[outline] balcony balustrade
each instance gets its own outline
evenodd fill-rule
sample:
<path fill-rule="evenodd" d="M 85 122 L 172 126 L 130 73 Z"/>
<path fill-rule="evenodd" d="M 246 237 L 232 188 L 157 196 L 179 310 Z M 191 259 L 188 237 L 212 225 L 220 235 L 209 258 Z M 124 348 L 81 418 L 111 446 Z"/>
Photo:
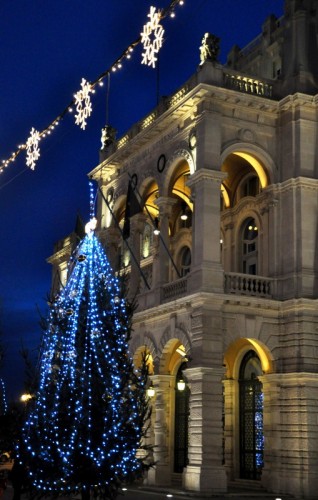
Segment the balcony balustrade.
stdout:
<path fill-rule="evenodd" d="M 243 274 L 237 273 L 224 273 L 224 289 L 225 293 L 239 295 L 244 295 L 261 297 L 266 298 L 272 298 L 273 289 L 273 279 L 260 276 Z"/>
<path fill-rule="evenodd" d="M 162 302 L 166 302 L 172 300 L 174 300 L 180 297 L 185 295 L 187 292 L 187 278 L 182 278 L 175 281 L 167 284 L 162 287 Z"/>

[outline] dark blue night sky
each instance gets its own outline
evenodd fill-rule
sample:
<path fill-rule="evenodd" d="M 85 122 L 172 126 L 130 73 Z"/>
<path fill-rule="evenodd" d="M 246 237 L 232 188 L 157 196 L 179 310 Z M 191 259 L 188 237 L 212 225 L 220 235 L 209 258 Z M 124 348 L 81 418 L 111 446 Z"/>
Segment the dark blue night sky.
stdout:
<path fill-rule="evenodd" d="M 9 399 L 16 398 L 23 392 L 23 363 L 19 352 L 22 344 L 31 350 L 37 347 L 41 335 L 38 308 L 44 313 L 51 280 L 51 267 L 45 261 L 53 252 L 54 243 L 73 231 L 78 211 L 86 221 L 89 211 L 89 193 L 87 173 L 98 164 L 101 131 L 106 119 L 106 89 L 104 85 L 93 97 L 93 113 L 84 132 L 74 124 L 74 115 L 68 114 L 51 136 L 40 143 L 41 155 L 34 172 L 26 168 L 24 152 L 0 175 L 0 220 L 1 234 L 0 257 L 0 290 L 2 343 L 6 346 L 5 366 L 1 374 L 5 381 Z M 0 161 L 7 159 L 19 144 L 26 142 L 32 127 L 42 131 L 56 118 L 71 101 L 83 78 L 92 82 L 108 68 L 139 35 L 152 5 L 159 9 L 169 6 L 170 0 L 54 0 L 20 0 L 16 2 L 0 2 L 0 66 L 1 70 L 0 115 Z M 283 0 L 185 0 L 184 6 L 176 6 L 174 19 L 166 18 L 162 23 L 165 30 L 165 41 L 160 53 L 160 95 L 169 95 L 180 86 L 195 72 L 199 62 L 199 47 L 205 31 L 213 33 L 221 38 L 221 62 L 225 62 L 227 53 L 235 43 L 242 47 L 260 33 L 263 21 L 272 13 L 279 17 L 283 12 Z M 141 45 L 120 71 L 112 74 L 110 84 L 109 123 L 118 130 L 118 137 L 155 107 L 157 95 L 157 71 L 141 64 Z"/>

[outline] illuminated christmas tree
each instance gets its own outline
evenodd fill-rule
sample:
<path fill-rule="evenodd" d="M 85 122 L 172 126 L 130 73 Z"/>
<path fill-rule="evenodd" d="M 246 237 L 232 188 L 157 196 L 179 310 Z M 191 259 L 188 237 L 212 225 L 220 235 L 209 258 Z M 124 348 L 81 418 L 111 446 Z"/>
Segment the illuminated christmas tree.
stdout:
<path fill-rule="evenodd" d="M 83 499 L 89 498 L 92 488 L 97 498 L 115 498 L 119 487 L 125 482 L 142 476 L 143 470 L 148 467 L 136 456 L 143 434 L 144 423 L 149 413 L 146 392 L 147 370 L 136 372 L 128 352 L 128 342 L 131 328 L 132 308 L 126 301 L 118 279 L 113 274 L 102 246 L 94 233 L 96 219 L 92 219 L 86 228 L 86 236 L 79 244 L 69 264 L 69 277 L 66 285 L 54 299 L 51 305 L 46 329 L 43 339 L 38 392 L 23 430 L 23 438 L 19 453 L 19 460 L 28 470 L 28 476 L 33 489 L 32 497 L 55 496 L 77 492 L 81 492 Z"/>

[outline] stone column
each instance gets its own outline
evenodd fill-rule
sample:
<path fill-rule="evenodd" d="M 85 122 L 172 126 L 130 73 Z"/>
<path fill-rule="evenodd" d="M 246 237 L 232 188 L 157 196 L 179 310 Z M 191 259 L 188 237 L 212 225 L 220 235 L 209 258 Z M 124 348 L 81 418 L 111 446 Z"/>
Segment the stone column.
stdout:
<path fill-rule="evenodd" d="M 227 475 L 228 479 L 233 479 L 237 476 L 237 472 L 235 469 L 235 464 L 234 460 L 235 452 L 235 418 L 236 414 L 235 409 L 235 395 L 238 391 L 238 382 L 233 379 L 226 379 L 223 381 L 224 391 L 224 462 Z"/>
<path fill-rule="evenodd" d="M 190 408 L 189 431 L 189 464 L 185 469 L 183 473 L 183 486 L 188 490 L 196 491 L 204 493 L 214 494 L 226 492 L 227 488 L 227 482 L 225 470 L 223 463 L 223 439 L 222 408 L 223 398 L 221 381 L 224 374 L 224 370 L 220 368 L 197 367 L 185 370 L 184 373 L 190 386 Z"/>
<path fill-rule="evenodd" d="M 192 245 L 193 261 L 190 279 L 190 286 L 193 291 L 200 289 L 204 291 L 215 292 L 219 293 L 224 291 L 224 275 L 220 260 L 220 189 L 221 183 L 226 174 L 218 171 L 206 169 L 200 169 L 191 176 L 188 183 L 191 189 L 191 193 L 194 203 L 194 220 L 192 238 Z"/>
<path fill-rule="evenodd" d="M 223 263 L 224 269 L 227 273 L 234 269 L 233 255 L 232 248 L 233 229 L 234 225 L 231 221 L 230 223 L 226 223 L 224 226 L 224 230 L 223 253 Z"/>
<path fill-rule="evenodd" d="M 148 473 L 148 484 L 151 485 L 162 486 L 171 484 L 171 475 L 172 469 L 170 455 L 170 438 L 171 440 L 170 429 L 171 412 L 170 405 L 170 397 L 171 387 L 174 387 L 174 377 L 170 375 L 153 375 L 152 379 L 155 390 L 155 399 L 153 405 L 153 410 L 155 414 L 154 419 L 154 460 L 156 464 L 154 468 L 150 469 Z"/>
<path fill-rule="evenodd" d="M 297 498 L 317 498 L 318 484 L 318 434 L 317 417 L 318 395 L 318 373 L 286 373 L 284 374 L 270 374 L 259 377 L 263 385 L 264 399 L 264 468 L 262 474 L 262 483 L 267 490 L 282 494 L 289 494 Z"/>
<path fill-rule="evenodd" d="M 158 235 L 159 245 L 159 257 L 158 261 L 159 267 L 159 271 L 156 275 L 158 280 L 159 280 L 156 284 L 160 286 L 168 282 L 169 280 L 169 271 L 171 263 L 171 260 L 168 254 L 167 249 L 170 253 L 169 220 L 173 206 L 177 203 L 177 199 L 166 197 L 158 197 L 155 202 L 159 209 L 160 237 Z"/>
<path fill-rule="evenodd" d="M 100 239 L 106 250 L 107 256 L 113 270 L 116 271 L 118 270 L 119 260 L 119 255 L 118 251 L 121 238 L 120 232 L 117 228 L 113 226 L 106 229 L 102 230 L 99 234 Z"/>
<path fill-rule="evenodd" d="M 130 257 L 131 267 L 131 273 L 129 283 L 129 294 L 130 298 L 134 298 L 138 292 L 139 294 L 141 275 L 140 271 L 141 241 L 141 237 L 143 233 L 146 217 L 143 213 L 139 213 L 141 214 L 137 214 L 131 218 L 131 234 L 130 243 L 131 249 L 134 255 Z"/>

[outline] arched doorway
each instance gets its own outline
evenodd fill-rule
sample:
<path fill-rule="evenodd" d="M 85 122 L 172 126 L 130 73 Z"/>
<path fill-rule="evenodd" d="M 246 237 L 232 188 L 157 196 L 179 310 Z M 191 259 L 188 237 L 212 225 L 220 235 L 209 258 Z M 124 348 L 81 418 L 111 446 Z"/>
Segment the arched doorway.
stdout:
<path fill-rule="evenodd" d="M 188 385 L 184 383 L 184 388 L 180 383 L 183 378 L 182 372 L 185 367 L 185 363 L 182 363 L 180 366 L 176 376 L 175 393 L 175 428 L 174 451 L 174 472 L 178 473 L 182 473 L 184 467 L 186 467 L 188 462 L 188 431 L 189 409 L 189 401 L 190 391 Z"/>
<path fill-rule="evenodd" d="M 263 374 L 260 360 L 254 350 L 250 350 L 245 355 L 241 363 L 239 374 L 239 398 L 240 420 L 240 477 L 246 479 L 260 479 L 263 466 L 264 433 L 263 435 L 263 397 L 262 384 L 257 378 Z"/>

